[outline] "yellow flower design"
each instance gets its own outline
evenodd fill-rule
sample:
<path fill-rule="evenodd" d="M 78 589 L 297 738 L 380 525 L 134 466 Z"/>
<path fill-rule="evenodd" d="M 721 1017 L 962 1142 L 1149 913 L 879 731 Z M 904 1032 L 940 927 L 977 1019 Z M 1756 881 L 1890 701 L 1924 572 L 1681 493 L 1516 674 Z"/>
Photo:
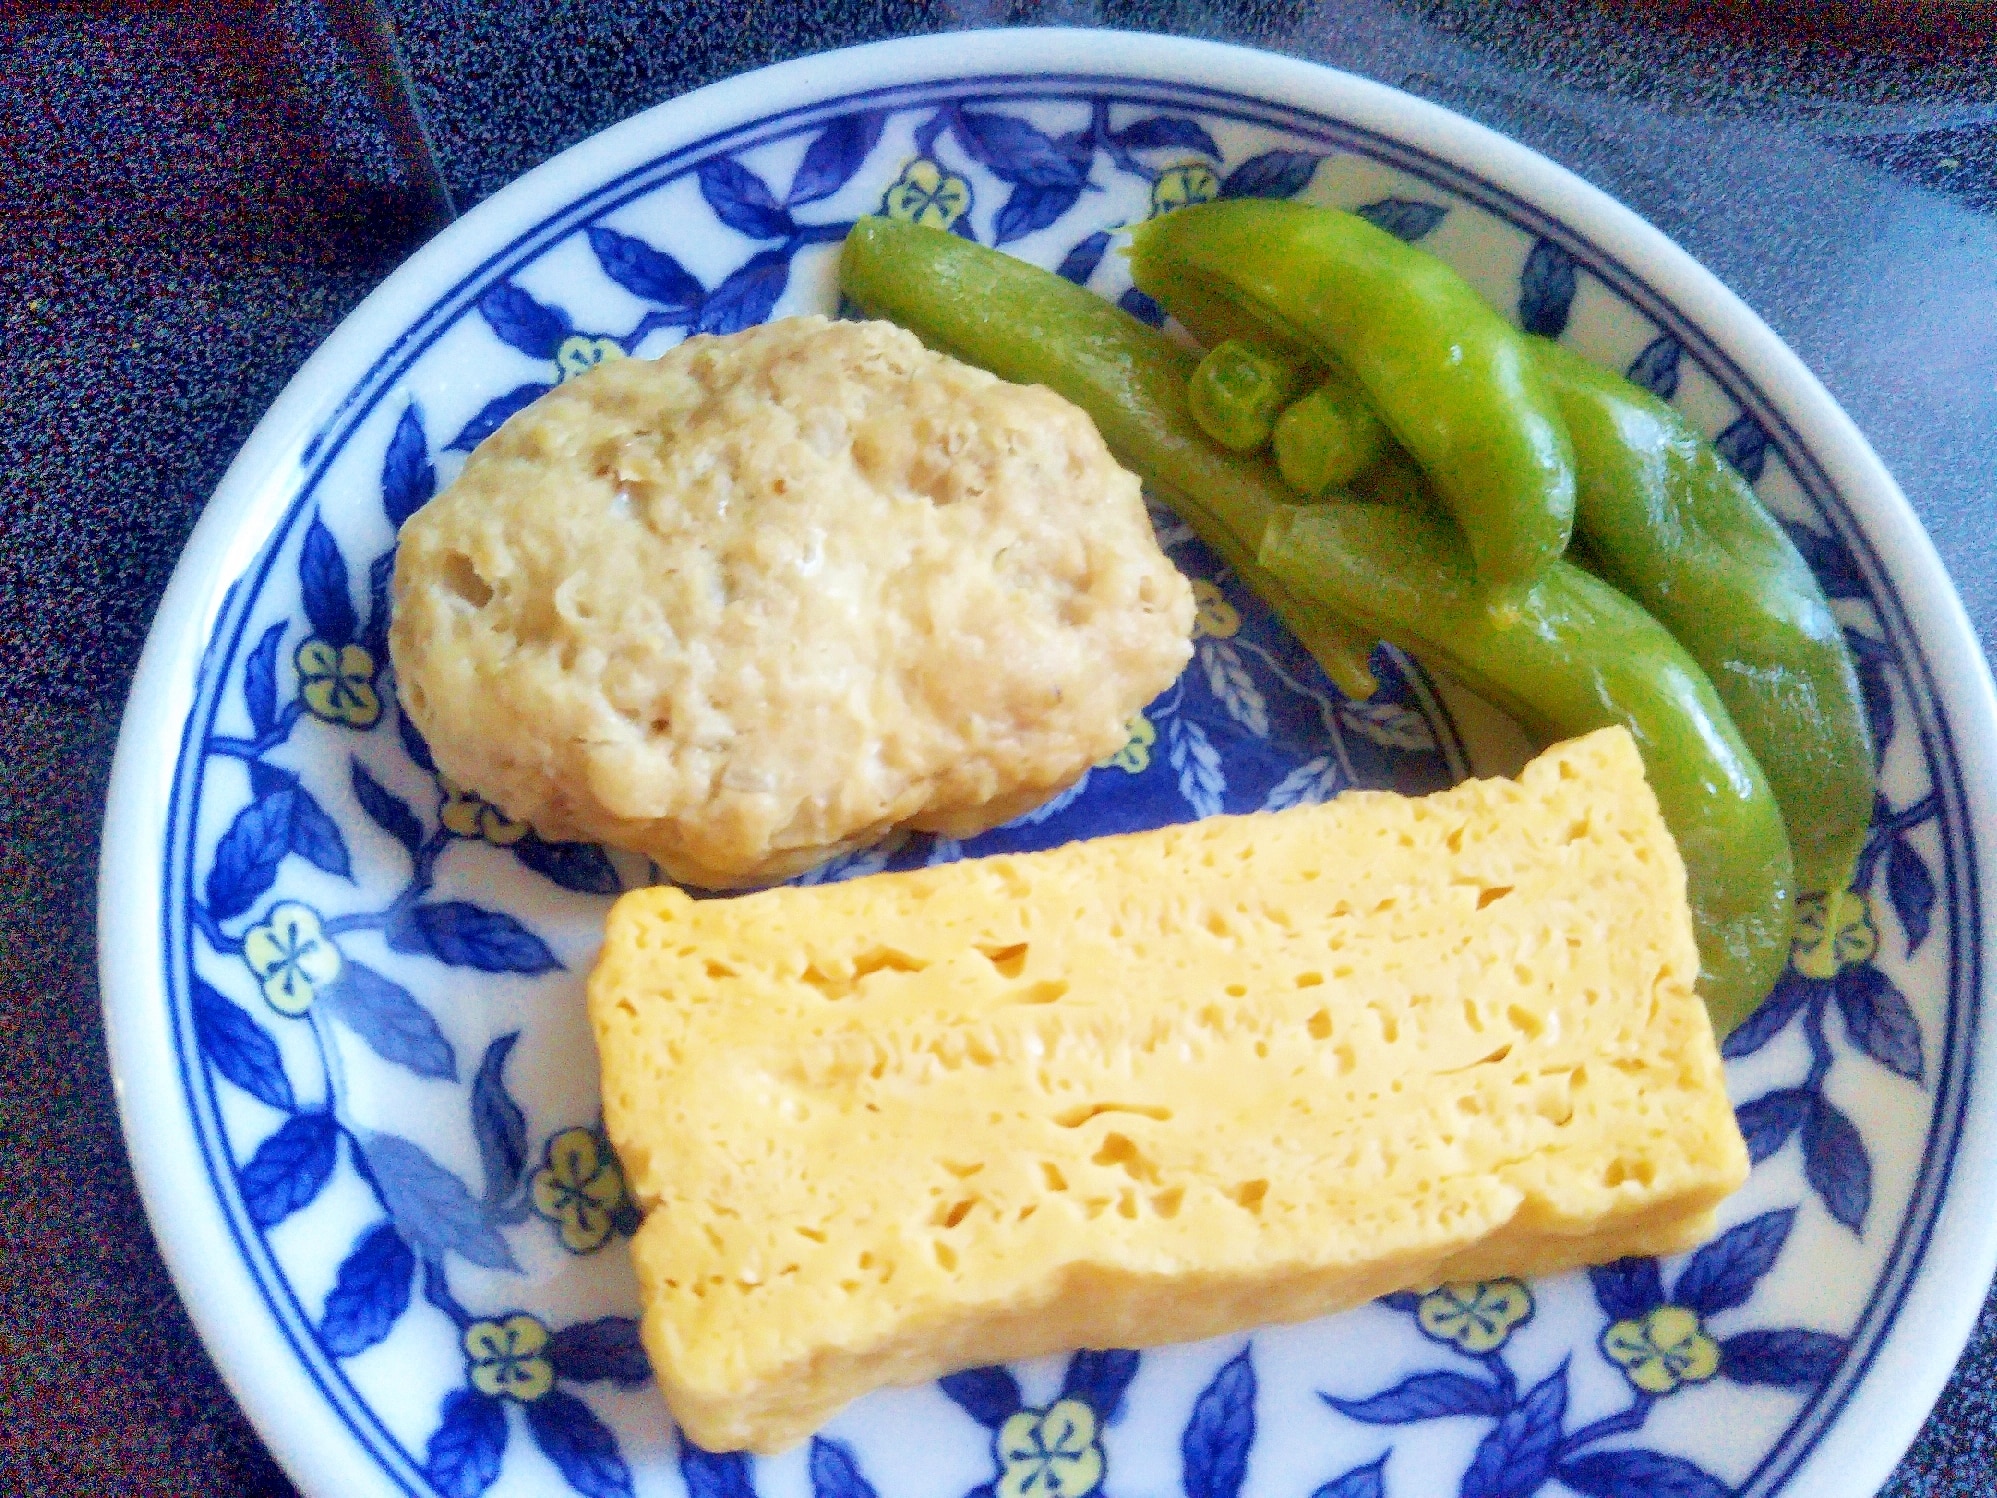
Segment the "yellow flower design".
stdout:
<path fill-rule="evenodd" d="M 1528 1288 L 1514 1278 L 1445 1285 L 1422 1296 L 1417 1308 L 1417 1320 L 1422 1330 L 1436 1340 L 1451 1343 L 1462 1351 L 1476 1356 L 1492 1352 L 1502 1346 L 1516 1326 L 1529 1319 L 1534 1307 Z"/>
<path fill-rule="evenodd" d="M 1062 1399 L 1045 1410 L 1021 1410 L 1007 1419 L 997 1434 L 996 1449 L 1002 1472 L 996 1487 L 998 1498 L 1080 1498 L 1097 1490 L 1104 1473 L 1104 1458 L 1097 1441 L 1097 1421 L 1091 1406 L 1077 1399 Z"/>
<path fill-rule="evenodd" d="M 510 846 L 525 837 L 531 829 L 526 823 L 509 818 L 502 811 L 473 792 L 462 787 L 449 777 L 440 774 L 438 778 L 445 797 L 439 818 L 447 831 L 460 838 L 481 839 L 498 846 Z"/>
<path fill-rule="evenodd" d="M 557 1225 L 562 1244 L 574 1254 L 591 1253 L 608 1240 L 628 1207 L 625 1182 L 617 1159 L 592 1129 L 576 1126 L 550 1139 L 543 1164 L 534 1174 L 531 1185 L 532 1206 L 540 1216 Z"/>
<path fill-rule="evenodd" d="M 491 1397 L 508 1398 L 524 1404 L 541 1398 L 554 1386 L 554 1368 L 546 1352 L 550 1338 L 546 1327 L 532 1315 L 517 1313 L 500 1320 L 476 1320 L 464 1329 L 461 1342 L 469 1362 L 469 1377 L 474 1388 Z"/>
<path fill-rule="evenodd" d="M 1196 605 L 1195 635 L 1221 639 L 1231 638 L 1238 632 L 1241 622 L 1239 612 L 1226 597 L 1218 585 L 1207 579 L 1196 579 L 1191 583 Z"/>
<path fill-rule="evenodd" d="M 1201 161 L 1188 160 L 1165 170 L 1153 185 L 1151 198 L 1153 216 L 1158 216 L 1191 204 L 1211 201 L 1218 196 L 1220 184 L 1213 170 Z"/>
<path fill-rule="evenodd" d="M 1151 746 L 1156 743 L 1157 735 L 1155 727 L 1141 710 L 1130 719 L 1127 726 L 1128 734 L 1125 744 L 1116 752 L 1097 762 L 1097 768 L 1118 768 L 1131 775 L 1140 774 L 1149 767 Z"/>
<path fill-rule="evenodd" d="M 1867 895 L 1847 889 L 1834 895 L 1812 894 L 1797 900 L 1791 964 L 1804 977 L 1820 980 L 1834 979 L 1840 970 L 1869 961 L 1877 950 L 1878 936 Z"/>
<path fill-rule="evenodd" d="M 555 356 L 562 381 L 570 380 L 605 362 L 626 357 L 624 350 L 614 339 L 573 333 L 560 344 Z"/>
<path fill-rule="evenodd" d="M 1704 1331 L 1699 1315 L 1687 1307 L 1668 1305 L 1654 1308 L 1642 1318 L 1617 1321 L 1604 1332 L 1601 1345 L 1606 1356 L 1623 1368 L 1626 1377 L 1638 1390 L 1654 1395 L 1667 1395 L 1682 1384 L 1702 1382 L 1714 1377 L 1720 1366 L 1720 1350 L 1714 1339 Z"/>
<path fill-rule="evenodd" d="M 376 665 L 369 651 L 356 643 L 338 647 L 322 639 L 310 638 L 299 644 L 294 660 L 301 682 L 301 696 L 308 710 L 319 719 L 360 729 L 370 728 L 380 717 L 381 705 L 374 684 Z"/>
<path fill-rule="evenodd" d="M 318 989 L 338 978 L 344 963 L 338 948 L 324 932 L 319 916 L 308 905 L 287 901 L 272 906 L 263 922 L 246 933 L 243 944 L 243 957 L 259 981 L 265 998 L 279 1012 L 294 1017 L 305 1013 Z"/>
<path fill-rule="evenodd" d="M 882 201 L 882 211 L 888 218 L 939 229 L 951 229 L 972 206 L 972 189 L 965 178 L 948 171 L 930 157 L 917 157 L 906 164 L 896 182 L 887 189 Z"/>

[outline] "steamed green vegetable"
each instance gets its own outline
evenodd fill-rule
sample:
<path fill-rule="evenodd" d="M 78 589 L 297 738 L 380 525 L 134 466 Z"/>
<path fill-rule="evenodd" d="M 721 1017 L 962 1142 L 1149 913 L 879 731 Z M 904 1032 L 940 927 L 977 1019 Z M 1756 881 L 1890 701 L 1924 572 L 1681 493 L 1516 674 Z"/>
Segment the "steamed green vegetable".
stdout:
<path fill-rule="evenodd" d="M 1706 675 L 1660 624 L 1618 591 L 1566 562 L 1555 562 L 1504 611 L 1486 607 L 1467 549 L 1448 522 L 1373 505 L 1334 504 L 1292 508 L 1273 517 L 1260 552 L 1264 567 L 1299 594 L 1370 624 L 1388 639 L 1509 711 L 1531 732 L 1552 741 L 1618 723 L 1628 727 L 1640 747 L 1648 779 L 1685 863 L 1702 967 L 1699 989 L 1722 1036 L 1745 1018 L 1772 986 L 1788 957 L 1793 898 L 1791 857 L 1781 813 L 1758 766 Z"/>
<path fill-rule="evenodd" d="M 1231 338 L 1210 349 L 1201 359 L 1188 386 L 1189 409 L 1204 433 L 1234 453 L 1253 453 L 1268 444 L 1278 418 L 1306 386 L 1308 364 Z"/>
<path fill-rule="evenodd" d="M 1873 747 L 1855 668 L 1821 587 L 1777 521 L 1763 508 L 1749 485 L 1675 409 L 1622 378 L 1555 344 L 1535 341 L 1535 353 L 1564 414 L 1577 453 L 1577 529 L 1602 575 L 1661 621 L 1707 673 L 1765 774 L 1785 817 L 1800 891 L 1836 893 L 1846 889 L 1865 839 L 1873 803 Z"/>
<path fill-rule="evenodd" d="M 1271 577 L 1255 561 L 1267 519 L 1294 499 L 1267 458 L 1228 453 L 1205 436 L 1188 409 L 1188 383 L 1199 361 L 1194 355 L 1103 299 L 1040 268 L 953 235 L 881 218 L 863 218 L 848 234 L 839 273 L 843 292 L 869 314 L 891 318 L 933 346 L 1016 382 L 1044 384 L 1088 412 L 1116 457 L 1140 476 L 1267 602 L 1345 694 L 1364 698 L 1376 685 L 1366 661 L 1375 637 L 1355 630 L 1336 610 L 1307 601 Z"/>
<path fill-rule="evenodd" d="M 1318 498 L 1335 489 L 1343 489 L 1384 455 L 1392 440 L 1365 395 L 1342 371 L 1334 371 L 1317 389 L 1290 405 L 1276 422 L 1272 436 L 1274 456 L 1283 478 L 1304 497 Z"/>
<path fill-rule="evenodd" d="M 1288 202 L 1240 199 L 1190 206 L 1136 227 L 1131 262 L 1136 283 L 1197 334 L 1216 326 L 1237 337 L 1244 324 L 1344 370 L 1361 386 L 1398 442 L 1419 464 L 1468 537 L 1480 581 L 1503 586 L 1525 584 L 1564 552 L 1572 522 L 1575 466 L 1564 423 L 1523 337 L 1448 265 L 1350 213 Z"/>

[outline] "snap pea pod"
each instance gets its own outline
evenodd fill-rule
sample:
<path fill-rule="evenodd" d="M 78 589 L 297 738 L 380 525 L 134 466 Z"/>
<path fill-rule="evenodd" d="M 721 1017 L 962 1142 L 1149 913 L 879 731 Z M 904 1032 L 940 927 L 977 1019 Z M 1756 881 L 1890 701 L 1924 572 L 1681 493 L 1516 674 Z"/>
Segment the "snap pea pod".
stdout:
<path fill-rule="evenodd" d="M 1308 367 L 1304 361 L 1286 357 L 1231 338 L 1211 348 L 1199 361 L 1188 387 L 1189 409 L 1203 432 L 1233 452 L 1254 452 L 1268 444 L 1279 417 L 1307 386 Z"/>
<path fill-rule="evenodd" d="M 1191 206 L 1146 222 L 1134 229 L 1132 268 L 1137 285 L 1198 332 L 1197 322 L 1219 320 L 1218 302 L 1348 371 L 1359 381 L 1396 439 L 1418 462 L 1468 536 L 1480 581 L 1503 587 L 1524 583 L 1563 553 L 1572 526 L 1574 463 L 1563 420 L 1523 339 L 1451 267 L 1352 214 L 1315 206 L 1250 198 Z"/>
<path fill-rule="evenodd" d="M 1848 886 L 1872 816 L 1873 745 L 1855 668 L 1822 589 L 1779 523 L 1762 506 L 1749 485 L 1674 407 L 1556 343 L 1533 340 L 1541 368 L 1561 405 L 1577 453 L 1577 529 L 1606 578 L 1661 621 L 1705 670 L 1765 773 L 1786 820 L 1800 892 L 1839 892 Z"/>
<path fill-rule="evenodd" d="M 1301 598 L 1257 565 L 1256 550 L 1269 517 L 1292 499 L 1268 458 L 1233 455 L 1209 440 L 1187 410 L 1187 389 L 1198 359 L 1176 343 L 1101 298 L 1038 267 L 954 235 L 880 218 L 863 218 L 850 230 L 840 257 L 842 290 L 868 314 L 892 319 L 935 347 L 1015 382 L 1043 384 L 1088 412 L 1113 454 L 1143 479 L 1265 600 L 1347 696 L 1366 698 L 1377 686 L 1367 663 L 1373 641 L 1330 608 Z"/>
<path fill-rule="evenodd" d="M 1776 981 L 1788 956 L 1793 897 L 1791 858 L 1781 814 L 1757 763 L 1704 673 L 1661 625 L 1617 590 L 1565 562 L 1554 563 L 1504 611 L 1487 608 L 1459 534 L 1447 522 L 1369 504 L 1294 506 L 1273 520 L 1259 553 L 1264 566 L 1294 589 L 1376 627 L 1383 636 L 1509 711 L 1530 731 L 1550 741 L 1618 723 L 1628 727 L 1638 743 L 1651 786 L 1685 863 L 1701 961 L 1700 990 L 1721 1036 L 1745 1018 Z"/>
<path fill-rule="evenodd" d="M 1274 423 L 1272 446 L 1277 466 L 1285 481 L 1305 497 L 1320 498 L 1332 490 L 1344 488 L 1383 457 L 1391 440 L 1364 392 L 1342 370 L 1334 371 L 1312 392 L 1291 404 Z"/>

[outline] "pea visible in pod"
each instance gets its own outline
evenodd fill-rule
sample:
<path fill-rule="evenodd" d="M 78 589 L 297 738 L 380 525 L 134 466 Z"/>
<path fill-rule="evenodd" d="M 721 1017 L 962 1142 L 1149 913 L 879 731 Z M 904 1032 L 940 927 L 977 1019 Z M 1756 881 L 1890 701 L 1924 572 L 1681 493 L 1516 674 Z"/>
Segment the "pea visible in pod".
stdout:
<path fill-rule="evenodd" d="M 1392 441 L 1364 393 L 1341 371 L 1333 371 L 1316 389 L 1290 405 L 1275 422 L 1272 446 L 1277 465 L 1285 481 L 1305 497 L 1320 498 L 1335 489 L 1343 489 L 1383 457 Z"/>
<path fill-rule="evenodd" d="M 1650 783 L 1685 863 L 1702 968 L 1699 986 L 1718 1033 L 1724 1035 L 1748 1015 L 1773 986 L 1787 959 L 1793 911 L 1792 859 L 1780 811 L 1759 767 L 1705 673 L 1661 625 L 1618 590 L 1566 562 L 1554 563 L 1504 611 L 1487 608 L 1466 548 L 1450 524 L 1414 513 L 1361 503 L 1295 507 L 1274 517 L 1259 554 L 1265 567 L 1295 591 L 1349 614 L 1514 715 L 1529 732 L 1549 742 L 1614 724 L 1626 725 L 1638 743 Z"/>
<path fill-rule="evenodd" d="M 1194 329 L 1245 317 L 1275 338 L 1297 344 L 1356 379 L 1398 442 L 1421 467 L 1467 536 L 1480 582 L 1502 586 L 1522 585 L 1562 555 L 1574 513 L 1574 465 L 1564 423 L 1524 338 L 1446 263 L 1351 214 L 1312 205 L 1241 198 L 1189 207 L 1137 226 L 1131 265 L 1137 285 Z"/>
<path fill-rule="evenodd" d="M 1835 893 L 1846 889 L 1864 842 L 1872 811 L 1874 750 L 1855 667 L 1822 588 L 1786 534 L 1746 482 L 1677 410 L 1627 380 L 1554 343 L 1534 340 L 1535 353 L 1563 411 L 1577 454 L 1577 530 L 1604 576 L 1664 624 L 1707 673 L 1768 780 L 1786 821 L 1800 891 Z"/>

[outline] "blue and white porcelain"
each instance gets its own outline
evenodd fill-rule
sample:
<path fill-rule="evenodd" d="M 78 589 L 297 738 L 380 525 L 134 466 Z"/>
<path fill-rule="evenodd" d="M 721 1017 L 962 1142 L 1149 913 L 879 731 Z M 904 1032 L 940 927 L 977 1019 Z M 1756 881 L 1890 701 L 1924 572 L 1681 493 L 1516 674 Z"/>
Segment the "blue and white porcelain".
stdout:
<path fill-rule="evenodd" d="M 299 1486 L 311 1494 L 689 1494 L 693 1498 L 1524 1498 L 1870 1494 L 1913 1433 L 1958 1353 L 1997 1257 L 1991 1038 L 1982 934 L 1992 915 L 1996 722 L 1989 677 L 1947 579 L 1891 479 L 1825 392 L 1755 317 L 1658 233 L 1546 160 L 1430 105 L 1322 68 L 1208 44 L 1102 33 L 1012 32 L 911 39 L 783 65 L 666 104 L 566 153 L 466 216 L 372 295 L 291 383 L 231 469 L 189 545 L 159 614 L 126 718 L 108 811 L 100 921 L 106 1017 L 129 1147 L 162 1248 L 221 1370 Z M 1242 193 L 1306 198 L 1354 208 L 1453 262 L 1499 307 L 1672 398 L 1755 484 L 1818 570 L 1856 649 L 1880 748 L 1877 821 L 1852 891 L 1806 908 L 1790 973 L 1729 1047 L 1729 1080 L 1758 1165 L 1713 1243 L 1679 1260 L 1406 1294 L 1320 1322 L 1147 1352 L 1094 1351 L 867 1397 L 795 1453 L 760 1461 L 678 1442 L 634 1338 L 633 1207 L 600 1126 L 581 988 L 611 895 L 651 877 L 642 859 L 543 840 L 439 774 L 395 704 L 383 639 L 396 528 L 509 412 L 590 366 L 794 311 L 836 311 L 836 243 L 855 216 L 881 211 L 1003 246 L 1156 318 L 1128 283 L 1113 231 L 1185 203 Z M 1518 762 L 1522 743 L 1496 716 L 1383 651 L 1381 695 L 1348 703 L 1212 557 L 1162 511 L 1160 534 L 1201 595 L 1196 660 L 1078 789 L 969 844 L 914 838 L 845 859 L 826 878 L 1333 795 L 1350 784 L 1420 791 Z"/>

